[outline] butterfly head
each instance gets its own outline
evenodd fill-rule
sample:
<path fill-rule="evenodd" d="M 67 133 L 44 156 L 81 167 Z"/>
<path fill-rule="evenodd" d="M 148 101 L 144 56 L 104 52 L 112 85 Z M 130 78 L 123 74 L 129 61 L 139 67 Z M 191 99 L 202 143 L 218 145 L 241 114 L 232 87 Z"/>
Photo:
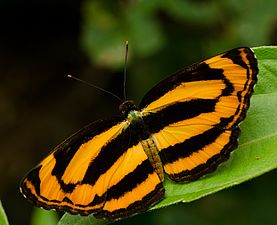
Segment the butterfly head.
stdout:
<path fill-rule="evenodd" d="M 130 100 L 127 100 L 123 102 L 119 107 L 120 112 L 125 116 L 123 117 L 128 117 L 129 112 L 132 111 L 136 111 L 140 109 L 135 105 L 134 101 Z"/>

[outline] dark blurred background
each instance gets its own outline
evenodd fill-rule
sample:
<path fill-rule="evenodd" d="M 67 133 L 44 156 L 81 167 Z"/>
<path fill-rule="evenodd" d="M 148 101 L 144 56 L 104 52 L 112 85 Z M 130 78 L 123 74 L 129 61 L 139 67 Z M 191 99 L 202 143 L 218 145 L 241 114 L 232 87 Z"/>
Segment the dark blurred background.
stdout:
<path fill-rule="evenodd" d="M 174 1 L 164 0 L 134 0 L 108 1 L 94 0 L 70 1 L 38 0 L 34 1 L 0 0 L 0 124 L 1 128 L 0 157 L 0 196 L 11 225 L 29 225 L 33 207 L 20 195 L 18 186 L 25 173 L 34 166 L 59 143 L 68 136 L 92 121 L 118 113 L 118 102 L 111 96 L 82 84 L 66 78 L 66 74 L 72 74 L 121 96 L 123 92 L 123 77 L 124 43 L 129 40 L 129 56 L 127 86 L 128 97 L 138 102 L 153 85 L 173 72 L 193 63 L 234 47 L 245 46 L 277 45 L 277 0 L 225 0 L 178 0 Z M 267 174 L 238 186 L 207 197 L 189 204 L 180 204 L 134 217 L 119 223 L 126 224 L 201 224 L 276 224 L 277 203 L 276 188 L 277 172 L 273 171 Z"/>

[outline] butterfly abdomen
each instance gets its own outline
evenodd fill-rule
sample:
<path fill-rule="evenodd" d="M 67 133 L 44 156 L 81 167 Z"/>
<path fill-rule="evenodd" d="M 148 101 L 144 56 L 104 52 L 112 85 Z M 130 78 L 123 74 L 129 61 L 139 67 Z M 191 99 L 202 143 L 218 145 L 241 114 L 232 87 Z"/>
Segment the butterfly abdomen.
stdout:
<path fill-rule="evenodd" d="M 161 181 L 165 180 L 164 179 L 164 173 L 161 159 L 159 155 L 157 147 L 155 144 L 154 140 L 151 138 L 141 141 L 142 146 L 145 152 L 148 157 L 149 160 L 155 171 L 158 175 Z"/>

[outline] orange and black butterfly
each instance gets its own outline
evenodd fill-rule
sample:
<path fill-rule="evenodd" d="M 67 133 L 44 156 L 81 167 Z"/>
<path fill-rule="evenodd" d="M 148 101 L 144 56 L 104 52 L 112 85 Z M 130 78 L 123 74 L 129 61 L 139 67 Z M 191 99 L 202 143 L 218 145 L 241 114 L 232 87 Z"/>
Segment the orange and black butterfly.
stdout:
<path fill-rule="evenodd" d="M 176 73 L 159 83 L 145 95 L 139 106 L 135 105 L 133 101 L 127 100 L 119 106 L 122 116 L 93 122 L 73 135 L 57 146 L 51 154 L 26 175 L 21 185 L 22 194 L 35 205 L 48 209 L 62 210 L 74 214 L 88 215 L 93 213 L 95 217 L 113 220 L 125 218 L 146 210 L 162 199 L 166 193 L 163 184 L 165 174 L 172 180 L 176 182 L 182 182 L 195 180 L 206 174 L 215 170 L 219 164 L 228 159 L 230 152 L 237 147 L 240 130 L 238 125 L 245 118 L 254 86 L 257 81 L 258 66 L 254 53 L 248 48 L 237 48 L 188 67 Z"/>

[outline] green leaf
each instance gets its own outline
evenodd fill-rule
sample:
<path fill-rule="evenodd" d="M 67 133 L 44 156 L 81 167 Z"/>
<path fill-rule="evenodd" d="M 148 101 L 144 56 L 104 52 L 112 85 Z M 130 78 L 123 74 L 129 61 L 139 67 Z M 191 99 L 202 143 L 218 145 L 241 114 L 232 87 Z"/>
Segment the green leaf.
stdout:
<path fill-rule="evenodd" d="M 164 184 L 166 191 L 166 197 L 159 203 L 152 208 L 152 210 L 171 205 L 178 202 L 190 202 L 229 187 L 239 184 L 269 171 L 277 168 L 277 156 L 276 152 L 277 140 L 277 53 L 277 47 L 261 47 L 257 48 L 253 48 L 258 59 L 259 73 L 259 78 L 255 93 L 251 100 L 251 106 L 246 119 L 241 126 L 242 134 L 239 143 L 239 147 L 232 154 L 230 159 L 224 163 L 213 173 L 207 175 L 196 181 L 185 184 L 177 184 L 167 179 Z M 93 218 L 94 216 L 82 217 L 65 214 L 58 225 L 80 224 L 78 225 L 107 224 L 107 221 Z"/>
<path fill-rule="evenodd" d="M 8 220 L 3 207 L 1 201 L 0 202 L 0 225 L 9 225 Z"/>
<path fill-rule="evenodd" d="M 34 211 L 31 218 L 31 225 L 56 225 L 58 222 L 58 215 L 56 211 L 47 211 L 43 209 L 39 208 L 34 208 Z"/>
<path fill-rule="evenodd" d="M 258 66 L 260 71 L 258 77 L 258 83 L 255 89 L 255 94 L 262 94 L 277 93 L 277 46 L 271 46 L 266 47 L 261 47 L 253 48 L 257 57 L 258 61 Z"/>
<path fill-rule="evenodd" d="M 66 213 L 61 219 L 58 224 L 59 225 L 105 225 L 111 223 L 110 221 L 99 219 L 97 219 L 91 215 L 86 217 L 78 215 L 71 215 Z"/>

